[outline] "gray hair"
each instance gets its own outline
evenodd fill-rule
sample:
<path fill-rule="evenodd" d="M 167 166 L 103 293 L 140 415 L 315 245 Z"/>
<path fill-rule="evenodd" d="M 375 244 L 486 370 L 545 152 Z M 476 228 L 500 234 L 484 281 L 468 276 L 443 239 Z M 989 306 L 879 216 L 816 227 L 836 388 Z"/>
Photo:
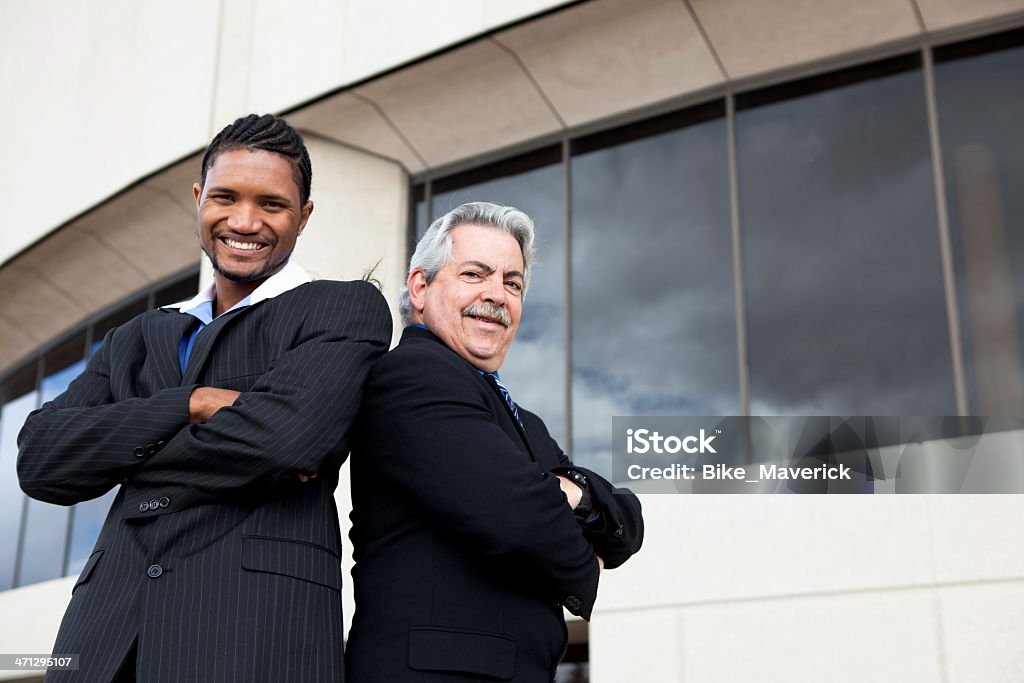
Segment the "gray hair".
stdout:
<path fill-rule="evenodd" d="M 470 224 L 492 227 L 511 235 L 519 244 L 524 263 L 524 278 L 523 295 L 525 295 L 529 282 L 531 266 L 534 259 L 534 223 L 526 214 L 516 208 L 485 202 L 470 202 L 458 206 L 433 222 L 420 240 L 410 261 L 408 275 L 418 269 L 423 271 L 428 284 L 432 282 L 437 273 L 451 257 L 453 246 L 451 233 L 457 226 Z M 413 310 L 407 286 L 403 286 L 400 296 L 399 309 L 404 326 L 413 323 Z"/>

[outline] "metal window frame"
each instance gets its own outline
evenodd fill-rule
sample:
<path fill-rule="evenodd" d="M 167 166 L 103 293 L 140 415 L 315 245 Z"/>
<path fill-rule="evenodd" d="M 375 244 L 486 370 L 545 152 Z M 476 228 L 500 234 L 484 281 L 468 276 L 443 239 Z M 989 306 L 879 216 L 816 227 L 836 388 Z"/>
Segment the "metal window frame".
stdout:
<path fill-rule="evenodd" d="M 736 80 L 691 94 L 563 130 L 451 163 L 442 165 L 407 176 L 410 188 L 423 185 L 428 221 L 432 215 L 431 188 L 434 181 L 555 145 L 561 145 L 565 188 L 565 292 L 567 308 L 564 355 L 566 359 L 565 398 L 567 452 L 572 452 L 573 433 L 572 276 L 572 240 L 573 220 L 571 203 L 573 142 L 588 135 L 646 121 L 658 116 L 696 108 L 723 99 L 726 113 L 730 221 L 734 283 L 739 405 L 741 415 L 750 416 L 749 362 L 746 322 L 747 318 L 743 261 L 743 238 L 736 142 L 736 98 L 755 91 L 811 78 L 825 76 L 847 69 L 858 70 L 895 58 L 918 56 L 923 83 L 937 227 L 949 338 L 949 350 L 957 415 L 966 416 L 969 409 L 956 283 L 941 144 L 941 134 L 935 88 L 935 49 L 985 39 L 999 40 L 1024 26 L 1024 13 L 998 19 L 921 35 L 752 78 Z M 416 246 L 415 221 L 410 221 L 408 228 L 410 251 Z"/>

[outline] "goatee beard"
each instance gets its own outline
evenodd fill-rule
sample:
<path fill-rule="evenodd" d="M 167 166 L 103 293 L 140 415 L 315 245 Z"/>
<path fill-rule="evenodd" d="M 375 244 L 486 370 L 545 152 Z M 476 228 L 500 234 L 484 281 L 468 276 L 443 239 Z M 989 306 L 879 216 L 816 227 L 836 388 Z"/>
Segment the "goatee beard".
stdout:
<path fill-rule="evenodd" d="M 267 261 L 264 266 L 253 273 L 247 274 L 234 273 L 222 268 L 217 259 L 209 250 L 202 246 L 203 251 L 209 259 L 215 271 L 226 279 L 236 283 L 248 283 L 266 279 L 283 266 L 290 256 L 289 254 L 279 261 Z"/>

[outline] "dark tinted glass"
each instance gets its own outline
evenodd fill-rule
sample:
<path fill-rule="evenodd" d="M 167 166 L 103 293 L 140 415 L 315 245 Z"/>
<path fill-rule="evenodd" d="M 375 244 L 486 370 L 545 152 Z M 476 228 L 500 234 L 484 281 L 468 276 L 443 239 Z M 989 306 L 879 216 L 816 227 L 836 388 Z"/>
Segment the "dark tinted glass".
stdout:
<path fill-rule="evenodd" d="M 64 573 L 64 556 L 67 539 L 69 519 L 69 508 L 29 499 L 26 509 L 19 575 L 19 584 L 23 585 L 59 577 Z M 65 391 L 72 380 L 80 374 L 84 368 L 85 337 L 83 333 L 60 345 L 45 355 L 43 363 L 45 375 L 42 381 L 39 401 L 40 405 L 52 400 Z"/>
<path fill-rule="evenodd" d="M 985 415 L 1024 415 L 1024 333 L 1024 153 L 1024 34 L 1018 33 L 936 51 L 936 91 L 954 257 L 970 412 Z"/>
<path fill-rule="evenodd" d="M 500 370 L 502 379 L 517 403 L 541 416 L 556 440 L 565 445 L 565 380 L 566 370 L 565 347 L 566 306 L 565 297 L 565 198 L 563 172 L 557 151 L 545 150 L 487 169 L 482 169 L 459 179 L 477 181 L 473 184 L 452 188 L 453 181 L 435 181 L 432 205 L 435 218 L 463 203 L 471 201 L 487 201 L 519 208 L 534 220 L 537 261 L 532 270 L 518 334 Z"/>
<path fill-rule="evenodd" d="M 119 309 L 95 324 L 92 330 L 92 338 L 96 341 L 101 341 L 109 330 L 119 326 L 127 322 L 136 316 L 148 310 L 148 296 L 143 296 L 132 301 L 124 307 Z M 198 281 L 198 275 L 195 280 Z"/>
<path fill-rule="evenodd" d="M 611 424 L 614 415 L 690 414 L 695 415 L 735 414 L 739 411 L 734 293 L 729 205 L 726 127 L 720 104 L 694 120 L 660 121 L 643 138 L 634 127 L 578 142 L 572 162 L 572 293 L 573 447 L 575 461 L 610 475 Z"/>
<path fill-rule="evenodd" d="M 751 413 L 766 415 L 943 415 L 956 413 L 922 73 L 913 57 L 754 94 L 740 100 L 736 117 L 739 188 L 747 307 Z"/>
<path fill-rule="evenodd" d="M 70 575 L 78 574 L 83 568 L 99 535 L 103 522 L 120 487 L 115 487 L 106 494 L 99 498 L 77 504 L 72 511 L 70 537 L 70 545 L 68 549 L 67 565 L 63 574 Z"/>
<path fill-rule="evenodd" d="M 411 198 L 413 234 L 414 239 L 412 246 L 414 247 L 419 238 L 423 235 L 428 226 L 427 219 L 427 208 L 425 198 L 425 189 L 423 185 L 418 185 L 413 188 Z"/>
<path fill-rule="evenodd" d="M 199 287 L 199 279 L 198 272 L 174 283 L 156 292 L 154 296 L 154 306 L 159 307 L 187 300 L 194 297 Z"/>
<path fill-rule="evenodd" d="M 28 414 L 38 406 L 38 394 L 35 390 L 36 374 L 36 364 L 32 363 L 10 377 L 0 389 L 0 478 L 0 591 L 13 587 L 23 510 L 26 499 L 19 486 L 16 472 L 17 450 L 17 436 Z"/>
<path fill-rule="evenodd" d="M 115 487 L 110 491 L 99 498 L 76 504 L 72 510 L 70 524 L 70 540 L 66 558 L 65 575 L 71 575 L 78 574 L 83 568 L 99 535 L 105 517 L 120 487 Z M 90 355 L 97 351 L 102 342 L 94 341 L 91 346 Z"/>
<path fill-rule="evenodd" d="M 46 504 L 26 498 L 19 489 L 16 471 L 17 437 L 28 414 L 39 405 L 58 396 L 85 367 L 83 356 L 87 338 L 92 339 L 91 351 L 95 351 L 106 332 L 147 310 L 150 296 L 144 293 L 47 352 L 42 360 L 45 375 L 39 392 L 35 388 L 40 359 L 34 359 L 6 375 L 0 387 L 0 591 L 12 587 L 16 577 L 19 586 L 79 571 L 94 544 L 107 510 L 116 494 L 117 488 L 98 499 L 78 504 L 72 509 Z M 193 295 L 198 287 L 198 273 L 193 272 L 152 293 L 156 305 L 178 301 Z"/>

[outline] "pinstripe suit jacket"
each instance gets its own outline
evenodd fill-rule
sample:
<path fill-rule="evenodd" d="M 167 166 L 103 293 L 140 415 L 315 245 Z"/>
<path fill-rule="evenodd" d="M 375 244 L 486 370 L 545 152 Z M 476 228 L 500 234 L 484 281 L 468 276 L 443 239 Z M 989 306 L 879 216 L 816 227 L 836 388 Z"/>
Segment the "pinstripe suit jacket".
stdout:
<path fill-rule="evenodd" d="M 332 496 L 349 446 L 349 429 L 358 409 L 362 384 L 374 359 L 388 348 L 392 322 L 384 297 L 368 282 L 315 281 L 218 318 L 198 334 L 183 378 L 177 354 L 178 343 L 195 318 L 175 311 L 152 310 L 111 331 L 84 371 L 63 394 L 30 415 L 20 435 L 18 471 L 23 490 L 35 499 L 66 505 L 97 497 L 123 481 L 93 551 L 78 580 L 53 651 L 80 654 L 80 672 L 51 672 L 46 681 L 110 681 L 137 637 L 137 678 L 148 683 L 196 681 L 341 681 L 343 676 L 339 516 Z M 204 385 L 243 391 L 234 405 L 220 410 L 205 424 L 188 425 L 188 399 L 194 387 Z M 307 484 L 298 481 L 299 472 L 321 473 Z"/>

